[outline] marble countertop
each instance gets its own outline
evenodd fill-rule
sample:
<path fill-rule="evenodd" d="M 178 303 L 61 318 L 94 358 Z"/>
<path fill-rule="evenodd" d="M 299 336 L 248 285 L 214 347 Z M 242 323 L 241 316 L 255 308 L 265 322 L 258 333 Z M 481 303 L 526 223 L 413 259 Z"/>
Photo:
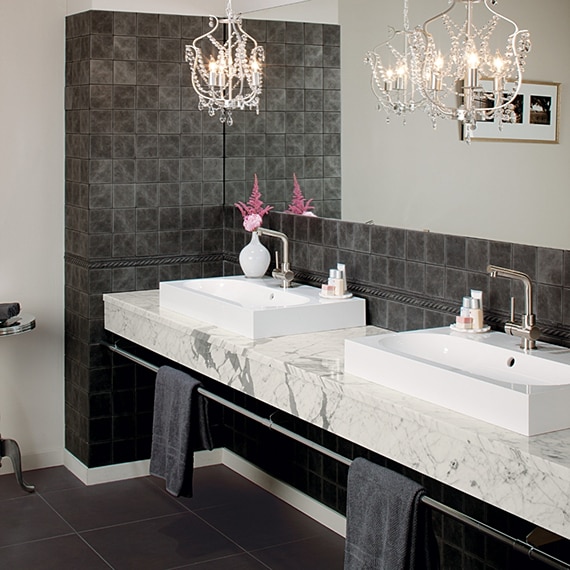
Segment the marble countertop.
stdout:
<path fill-rule="evenodd" d="M 108 294 L 104 296 L 106 329 L 196 371 L 433 478 L 560 535 L 570 539 L 570 429 L 529 438 L 343 373 L 344 339 L 387 332 L 373 326 L 259 340 L 255 341 L 159 307 L 159 290 L 148 291 Z"/>

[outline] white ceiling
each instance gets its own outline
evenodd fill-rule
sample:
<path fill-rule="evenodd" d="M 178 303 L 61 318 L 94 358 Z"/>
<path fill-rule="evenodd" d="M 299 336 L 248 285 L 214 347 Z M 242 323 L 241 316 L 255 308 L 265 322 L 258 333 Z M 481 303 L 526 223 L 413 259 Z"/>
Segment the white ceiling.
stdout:
<path fill-rule="evenodd" d="M 308 0 L 232 0 L 232 7 L 235 13 L 246 13 L 277 7 L 304 2 Z M 226 1 L 224 0 L 212 0 L 212 6 L 219 4 L 222 11 L 225 11 Z"/>
<path fill-rule="evenodd" d="M 171 14 L 200 15 L 215 15 L 220 16 L 225 15 L 227 0 L 163 0 L 159 2 L 155 0 L 67 0 L 67 15 L 90 10 L 131 11 L 153 13 L 157 12 Z M 247 13 L 306 2 L 308 0 L 232 0 L 232 8 L 235 13 Z"/>

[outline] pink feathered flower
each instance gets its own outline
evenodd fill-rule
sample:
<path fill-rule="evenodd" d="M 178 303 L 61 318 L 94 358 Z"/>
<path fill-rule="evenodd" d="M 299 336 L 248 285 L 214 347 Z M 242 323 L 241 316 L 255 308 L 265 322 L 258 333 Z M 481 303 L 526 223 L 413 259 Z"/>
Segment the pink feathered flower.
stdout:
<path fill-rule="evenodd" d="M 292 202 L 289 206 L 287 212 L 299 215 L 312 216 L 316 215 L 309 210 L 314 210 L 314 207 L 310 205 L 313 199 L 305 200 L 303 195 L 295 173 L 293 174 L 294 182 L 293 195 Z"/>
<path fill-rule="evenodd" d="M 264 206 L 259 189 L 257 176 L 255 173 L 254 178 L 254 183 L 250 197 L 247 203 L 239 202 L 234 205 L 239 209 L 239 210 L 244 220 L 243 222 L 244 228 L 248 231 L 255 231 L 262 223 L 263 216 L 273 209 L 273 206 Z"/>

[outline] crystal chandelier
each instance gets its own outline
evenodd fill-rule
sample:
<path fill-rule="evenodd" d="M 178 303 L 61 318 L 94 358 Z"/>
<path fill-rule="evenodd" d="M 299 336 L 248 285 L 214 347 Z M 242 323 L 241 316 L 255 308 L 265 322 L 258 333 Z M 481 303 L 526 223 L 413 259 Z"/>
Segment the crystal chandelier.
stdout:
<path fill-rule="evenodd" d="M 416 28 L 410 39 L 413 62 L 418 89 L 425 99 L 426 107 L 435 127 L 438 118 L 449 118 L 459 120 L 464 126 L 464 138 L 469 143 L 477 122 L 495 120 L 501 129 L 502 124 L 516 121 L 514 103 L 520 89 L 526 56 L 530 51 L 531 45 L 528 30 L 519 30 L 516 23 L 496 12 L 491 6 L 496 4 L 497 0 L 450 0 L 451 7 L 424 23 L 423 28 Z M 457 5 L 464 5 L 466 14 L 464 22 L 458 26 L 448 15 Z M 436 37 L 448 38 L 445 47 L 436 41 Z M 499 27 L 508 29 L 509 34 L 500 35 Z M 473 9 L 480 4 L 481 10 L 476 14 Z"/>
<path fill-rule="evenodd" d="M 232 11 L 231 0 L 227 1 L 226 18 L 220 20 L 214 16 L 210 16 L 209 23 L 211 30 L 194 40 L 191 45 L 186 45 L 185 58 L 191 69 L 192 85 L 199 98 L 198 108 L 202 110 L 207 109 L 210 116 L 214 116 L 220 110 L 220 121 L 230 126 L 233 124 L 232 111 L 236 109 L 254 109 L 259 114 L 259 98 L 262 88 L 262 78 L 261 65 L 265 59 L 264 48 L 243 30 L 241 15 L 237 15 Z M 216 37 L 220 24 L 225 24 L 223 41 Z"/>
<path fill-rule="evenodd" d="M 386 120 L 389 124 L 391 115 L 402 116 L 405 125 L 406 119 L 406 114 L 415 111 L 422 102 L 422 98 L 419 94 L 416 86 L 417 82 L 414 75 L 414 66 L 411 56 L 410 41 L 411 33 L 409 28 L 408 7 L 408 0 L 404 0 L 403 17 L 403 29 L 397 30 L 390 26 L 388 39 L 374 48 L 373 50 L 366 53 L 365 62 L 369 64 L 372 72 L 371 85 L 372 90 L 378 101 L 378 110 L 383 110 L 387 115 Z"/>

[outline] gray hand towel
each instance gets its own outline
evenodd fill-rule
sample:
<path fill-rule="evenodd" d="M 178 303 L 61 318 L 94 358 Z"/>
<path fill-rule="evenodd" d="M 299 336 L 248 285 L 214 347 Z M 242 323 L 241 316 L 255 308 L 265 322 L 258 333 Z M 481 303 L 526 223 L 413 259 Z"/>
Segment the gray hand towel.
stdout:
<path fill-rule="evenodd" d="M 150 468 L 150 474 L 166 479 L 166 490 L 174 496 L 192 497 L 193 452 L 213 448 L 209 429 L 206 398 L 197 392 L 200 382 L 186 373 L 164 365 L 158 371 L 156 381 Z"/>
<path fill-rule="evenodd" d="M 356 458 L 350 466 L 348 480 L 347 515 L 347 532 L 345 548 L 345 570 L 436 570 L 439 566 L 439 557 L 431 525 L 431 515 L 421 503 L 424 490 L 420 485 L 403 476 L 361 458 Z"/>
<path fill-rule="evenodd" d="M 0 303 L 0 322 L 4 321 L 13 317 L 14 317 L 20 313 L 20 305 L 16 301 L 11 303 Z"/>

